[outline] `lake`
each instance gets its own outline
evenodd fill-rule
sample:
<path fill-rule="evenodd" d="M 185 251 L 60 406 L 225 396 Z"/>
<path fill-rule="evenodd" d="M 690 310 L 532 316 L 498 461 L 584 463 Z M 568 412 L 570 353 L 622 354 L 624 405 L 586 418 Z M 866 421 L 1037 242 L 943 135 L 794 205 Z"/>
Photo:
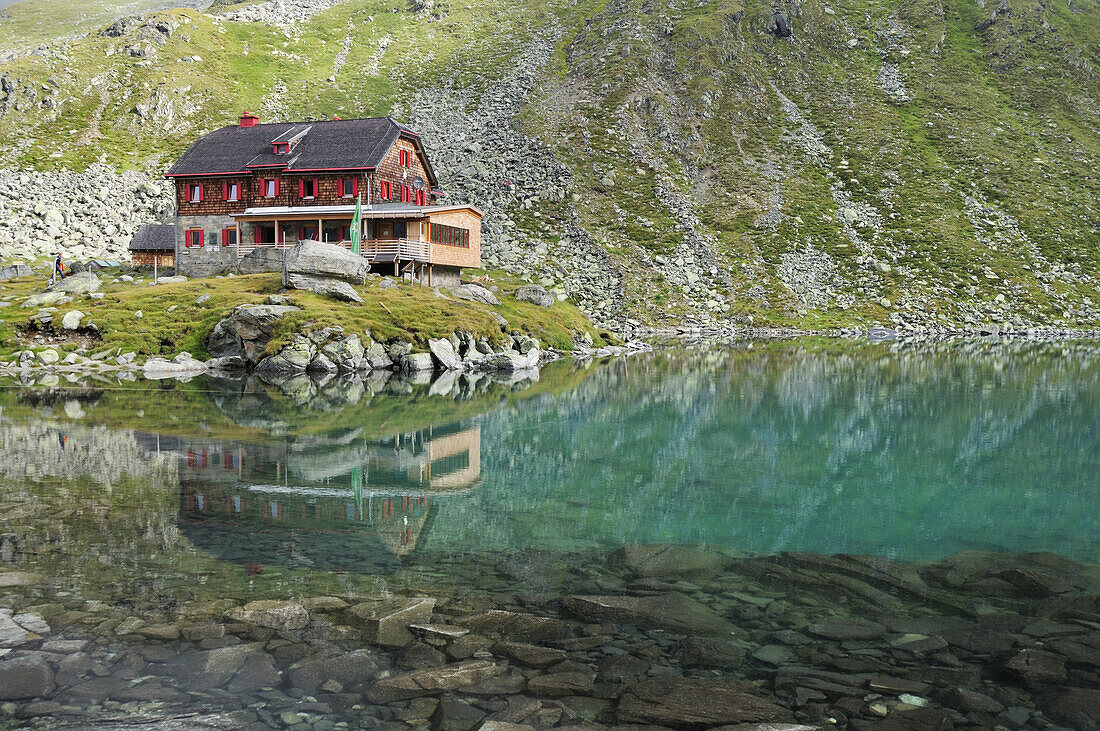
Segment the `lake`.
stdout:
<path fill-rule="evenodd" d="M 185 727 L 476 727 L 489 720 L 534 726 L 633 723 L 696 728 L 761 721 L 924 728 L 1033 722 L 1089 728 L 1100 696 L 1100 349 L 1093 344 L 978 341 L 867 344 L 818 339 L 681 346 L 598 362 L 563 362 L 504 380 L 469 374 L 413 379 L 392 376 L 265 383 L 257 378 L 151 382 L 29 380 L 0 388 L 0 562 L 0 649 L 0 691 L 10 725 L 48 726 L 126 718 Z M 715 696 L 717 707 L 699 712 L 697 698 Z"/>

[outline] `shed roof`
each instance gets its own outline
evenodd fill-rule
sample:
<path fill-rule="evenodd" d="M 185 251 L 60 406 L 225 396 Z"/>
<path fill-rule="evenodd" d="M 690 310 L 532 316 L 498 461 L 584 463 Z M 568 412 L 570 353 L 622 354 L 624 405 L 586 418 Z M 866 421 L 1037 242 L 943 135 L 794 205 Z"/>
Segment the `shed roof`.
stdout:
<path fill-rule="evenodd" d="M 432 186 L 439 185 L 418 134 L 390 117 L 379 118 L 258 124 L 248 127 L 230 125 L 209 133 L 195 141 L 165 176 L 170 177 L 247 173 L 257 168 L 275 168 L 287 173 L 346 170 L 367 170 L 376 168 L 400 136 L 412 141 L 421 154 Z M 288 154 L 275 154 L 273 142 L 292 142 Z"/>
<path fill-rule="evenodd" d="M 141 225 L 131 240 L 129 246 L 129 251 L 173 251 L 175 247 L 175 226 L 170 224 L 147 224 Z"/>

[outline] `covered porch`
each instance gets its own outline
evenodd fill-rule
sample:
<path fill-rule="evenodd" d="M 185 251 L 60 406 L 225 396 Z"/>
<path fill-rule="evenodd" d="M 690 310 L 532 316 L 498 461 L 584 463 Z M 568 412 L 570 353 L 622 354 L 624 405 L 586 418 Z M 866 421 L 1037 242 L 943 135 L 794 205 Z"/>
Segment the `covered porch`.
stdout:
<path fill-rule="evenodd" d="M 233 216 L 235 221 L 238 260 L 258 248 L 264 247 L 282 249 L 292 248 L 301 241 L 315 241 L 351 248 L 351 229 L 355 205 L 339 206 L 252 208 Z M 361 211 L 362 224 L 360 254 L 371 262 L 372 271 L 393 276 L 407 275 L 413 280 L 422 282 L 429 278 L 431 250 L 428 218 L 418 209 L 399 209 L 362 206 Z"/>

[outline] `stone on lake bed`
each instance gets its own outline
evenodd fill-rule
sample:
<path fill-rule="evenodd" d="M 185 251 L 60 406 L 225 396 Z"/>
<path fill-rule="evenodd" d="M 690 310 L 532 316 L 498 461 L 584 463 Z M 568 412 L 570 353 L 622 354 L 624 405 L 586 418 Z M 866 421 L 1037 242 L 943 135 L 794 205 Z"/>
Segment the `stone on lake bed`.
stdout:
<path fill-rule="evenodd" d="M 811 634 L 838 641 L 859 640 L 872 640 L 881 637 L 886 631 L 886 627 L 878 623 L 857 618 L 848 619 L 832 619 L 825 622 L 810 625 L 808 629 Z"/>
<path fill-rule="evenodd" d="M 532 667 L 545 667 L 565 660 L 568 656 L 566 652 L 562 650 L 523 643 L 509 642 L 501 642 L 494 647 L 494 651 L 520 664 Z"/>
<path fill-rule="evenodd" d="M 46 579 L 43 575 L 31 572 L 13 571 L 0 572 L 0 588 L 40 585 L 47 583 Z"/>
<path fill-rule="evenodd" d="M 565 638 L 568 633 L 568 626 L 561 620 L 524 613 L 501 610 L 491 610 L 484 613 L 466 616 L 461 619 L 462 625 L 476 631 L 512 640 L 535 642 Z"/>
<path fill-rule="evenodd" d="M 302 629 L 308 624 L 309 618 L 308 613 L 300 603 L 291 601 L 271 600 L 259 600 L 226 611 L 226 617 L 232 620 L 274 629 L 287 630 Z"/>
<path fill-rule="evenodd" d="M 529 691 L 537 695 L 554 697 L 561 696 L 586 695 L 593 693 L 595 673 L 588 671 L 570 671 L 539 675 L 529 679 L 527 685 Z"/>
<path fill-rule="evenodd" d="M 296 662 L 287 669 L 286 674 L 293 686 L 307 693 L 315 693 L 317 689 L 328 683 L 336 682 L 343 688 L 353 687 L 373 679 L 379 670 L 379 661 L 372 652 L 364 649 L 333 655 L 315 655 Z"/>
<path fill-rule="evenodd" d="M 712 636 L 728 636 L 736 631 L 736 627 L 716 614 L 705 605 L 678 591 L 664 594 L 648 596 L 571 596 L 564 599 L 565 606 L 573 613 L 587 620 L 606 621 L 636 625 L 645 628 L 656 628 Z"/>
<path fill-rule="evenodd" d="M 640 577 L 654 578 L 717 573 L 729 563 L 728 559 L 720 554 L 704 552 L 685 547 L 665 544 L 635 545 L 625 546 L 612 553 L 612 559 Z"/>
<path fill-rule="evenodd" d="M 45 696 L 55 689 L 54 673 L 49 664 L 39 654 L 0 660 L 0 701 L 28 699 Z"/>
<path fill-rule="evenodd" d="M 368 640 L 376 644 L 389 647 L 400 647 L 412 641 L 413 637 L 409 630 L 409 625 L 429 621 L 437 600 L 429 597 L 413 597 L 362 603 L 354 606 L 348 611 L 364 623 Z"/>
<path fill-rule="evenodd" d="M 650 724 L 681 728 L 708 728 L 718 726 L 751 723 L 784 723 L 792 721 L 793 717 L 790 711 L 756 694 L 758 690 L 750 684 L 728 678 L 668 678 L 643 681 L 629 689 L 620 700 L 616 715 L 619 723 Z"/>
<path fill-rule="evenodd" d="M 367 694 L 368 699 L 375 703 L 387 703 L 458 690 L 504 673 L 504 666 L 485 660 L 476 660 L 426 669 L 380 679 L 373 684 Z"/>

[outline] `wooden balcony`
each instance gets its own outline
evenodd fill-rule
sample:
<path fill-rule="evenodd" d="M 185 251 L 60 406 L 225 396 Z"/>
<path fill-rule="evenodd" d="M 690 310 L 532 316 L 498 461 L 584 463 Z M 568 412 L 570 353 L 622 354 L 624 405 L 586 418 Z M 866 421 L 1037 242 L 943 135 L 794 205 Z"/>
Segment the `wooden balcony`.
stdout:
<path fill-rule="evenodd" d="M 431 246 L 430 242 L 405 239 L 374 239 L 362 241 L 360 247 L 361 255 L 373 262 L 385 263 L 400 262 L 415 262 L 426 263 L 430 261 Z M 256 249 L 265 247 L 285 249 L 291 248 L 299 242 L 288 238 L 282 243 L 267 243 L 259 244 L 243 243 L 238 246 L 238 259 Z M 348 239 L 337 242 L 330 242 L 350 250 L 352 244 Z"/>

